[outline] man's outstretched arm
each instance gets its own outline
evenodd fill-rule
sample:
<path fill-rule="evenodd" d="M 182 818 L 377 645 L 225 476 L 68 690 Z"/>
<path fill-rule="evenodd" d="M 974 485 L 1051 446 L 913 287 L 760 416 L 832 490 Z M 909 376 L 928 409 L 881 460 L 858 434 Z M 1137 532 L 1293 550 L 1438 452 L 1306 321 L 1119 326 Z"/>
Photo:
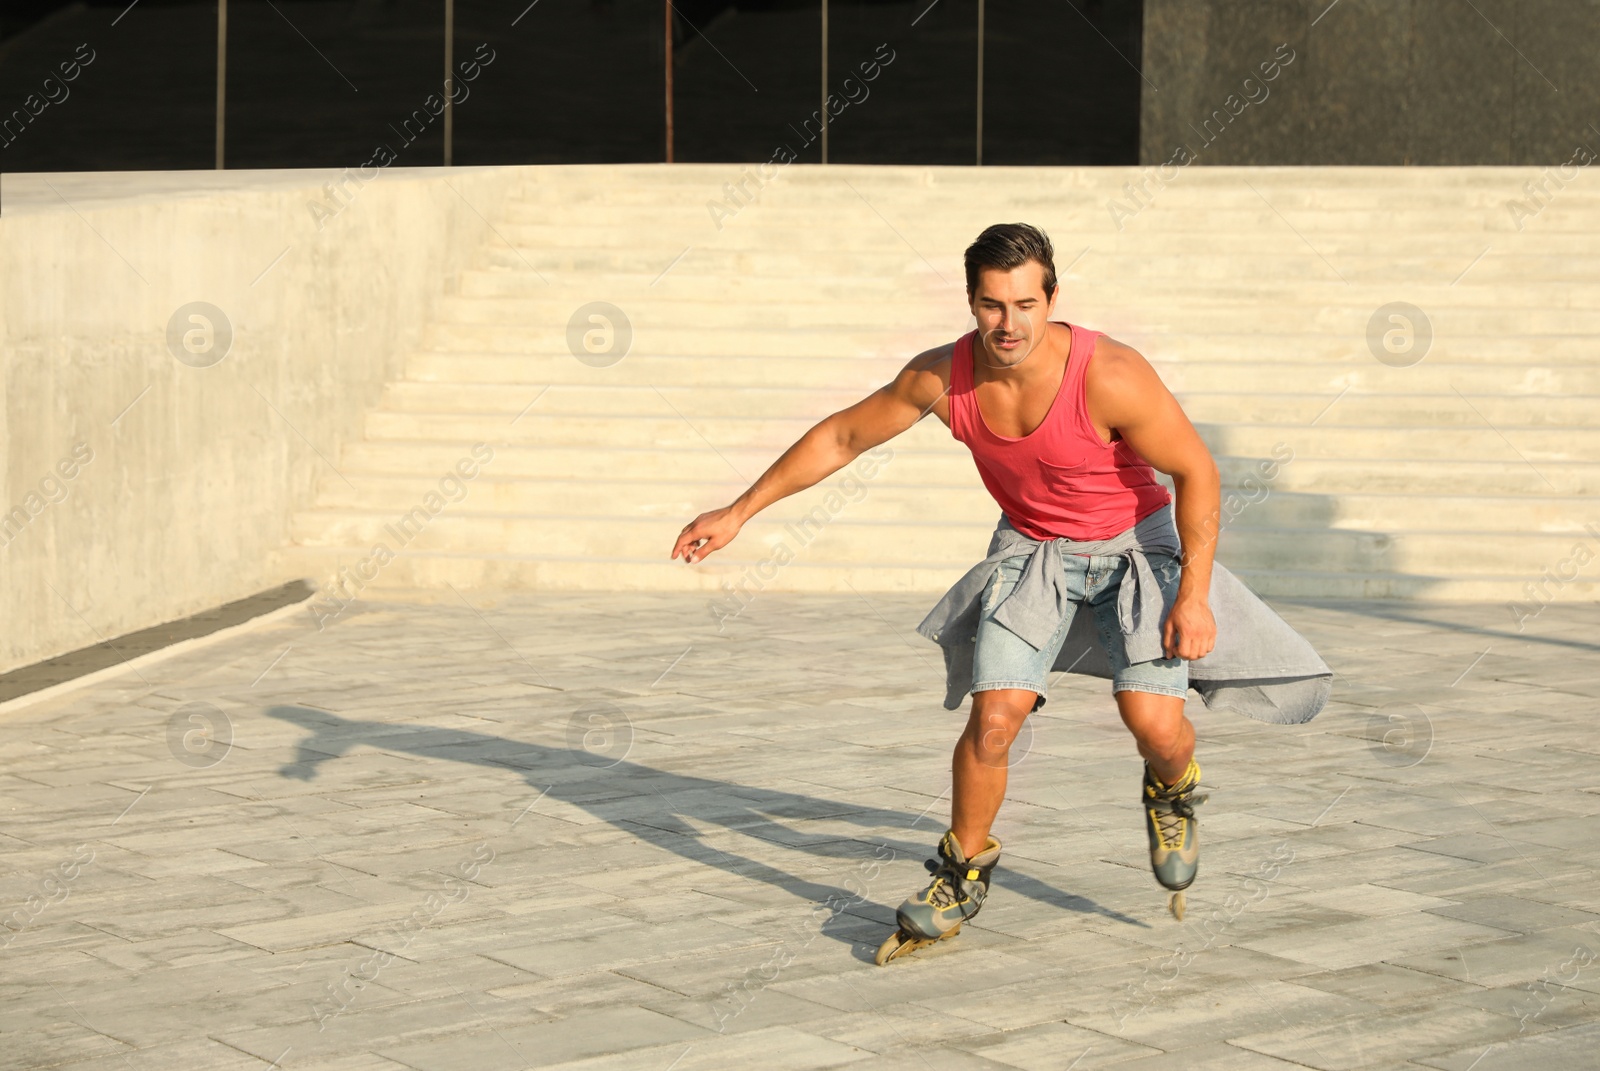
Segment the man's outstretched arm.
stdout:
<path fill-rule="evenodd" d="M 907 430 L 928 413 L 947 388 L 938 371 L 939 360 L 949 357 L 949 345 L 921 353 L 904 367 L 895 379 L 854 405 L 833 414 L 813 426 L 729 506 L 702 514 L 684 528 L 672 549 L 671 558 L 682 556 L 690 564 L 730 543 L 748 519 L 772 503 L 818 483 L 851 462 L 859 454 Z"/>
<path fill-rule="evenodd" d="M 1177 597 L 1162 630 L 1166 656 L 1195 660 L 1212 651 L 1217 630 L 1207 601 L 1220 517 L 1220 481 L 1217 467 L 1202 439 L 1150 364 L 1136 350 L 1108 338 L 1100 338 L 1086 378 L 1086 396 L 1092 415 L 1116 432 L 1155 469 L 1171 476 L 1176 490 L 1174 517 L 1182 548 L 1182 573 Z"/>

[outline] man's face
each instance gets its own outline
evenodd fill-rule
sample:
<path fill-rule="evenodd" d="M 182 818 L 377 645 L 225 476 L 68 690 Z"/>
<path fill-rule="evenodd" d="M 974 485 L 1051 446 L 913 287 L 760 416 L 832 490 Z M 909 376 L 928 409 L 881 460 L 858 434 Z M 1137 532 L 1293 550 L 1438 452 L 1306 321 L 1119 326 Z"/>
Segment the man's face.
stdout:
<path fill-rule="evenodd" d="M 971 294 L 973 315 L 976 319 L 984 359 L 993 367 L 1014 367 L 1020 364 L 1046 336 L 1055 297 L 1046 297 L 1043 285 L 1044 267 L 1036 261 L 1030 260 L 1008 272 L 993 268 L 979 270 L 976 290 Z"/>

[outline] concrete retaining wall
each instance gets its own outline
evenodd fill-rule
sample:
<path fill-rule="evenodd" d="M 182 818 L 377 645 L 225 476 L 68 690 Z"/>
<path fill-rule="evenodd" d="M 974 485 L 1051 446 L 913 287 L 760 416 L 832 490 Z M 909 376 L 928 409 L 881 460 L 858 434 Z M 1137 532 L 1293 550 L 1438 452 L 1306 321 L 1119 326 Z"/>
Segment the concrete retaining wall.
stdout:
<path fill-rule="evenodd" d="M 362 418 L 400 368 L 436 303 L 483 238 L 517 169 L 373 169 L 371 181 L 349 180 L 338 200 L 324 185 L 341 177 L 333 171 L 7 175 L 0 185 L 0 476 L 0 672 L 214 606 L 272 585 L 271 554 L 286 542 L 290 513 L 309 502 L 317 473 L 337 463 L 340 443 L 360 434 Z M 196 301 L 221 310 L 194 320 L 174 315 Z"/>

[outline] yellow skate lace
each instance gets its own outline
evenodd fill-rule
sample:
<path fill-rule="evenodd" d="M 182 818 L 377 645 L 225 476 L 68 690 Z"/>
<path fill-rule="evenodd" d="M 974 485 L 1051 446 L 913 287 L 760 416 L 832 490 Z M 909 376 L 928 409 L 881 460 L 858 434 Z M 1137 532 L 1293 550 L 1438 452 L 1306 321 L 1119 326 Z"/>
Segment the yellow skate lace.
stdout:
<path fill-rule="evenodd" d="M 1194 796 L 1194 789 L 1199 785 L 1197 776 L 1180 795 L 1170 797 L 1158 794 L 1162 791 L 1172 792 L 1174 786 L 1166 786 L 1156 777 L 1157 795 L 1147 801 L 1147 806 L 1156 812 L 1157 832 L 1165 848 L 1174 849 L 1181 847 L 1186 829 L 1186 823 L 1194 818 L 1193 803 L 1206 799 L 1204 795 Z M 1192 771 L 1199 774 L 1193 762 L 1176 784 L 1182 784 Z"/>
<path fill-rule="evenodd" d="M 928 897 L 929 901 L 933 906 L 942 909 L 955 905 L 959 900 L 958 894 L 943 876 L 937 876 L 929 888 Z"/>
<path fill-rule="evenodd" d="M 1152 809 L 1156 810 L 1156 820 L 1158 832 L 1164 846 L 1170 850 L 1181 847 L 1186 829 L 1185 823 L 1194 817 L 1192 807 L 1186 802 L 1179 800 L 1159 801 L 1160 805 L 1152 802 Z"/>

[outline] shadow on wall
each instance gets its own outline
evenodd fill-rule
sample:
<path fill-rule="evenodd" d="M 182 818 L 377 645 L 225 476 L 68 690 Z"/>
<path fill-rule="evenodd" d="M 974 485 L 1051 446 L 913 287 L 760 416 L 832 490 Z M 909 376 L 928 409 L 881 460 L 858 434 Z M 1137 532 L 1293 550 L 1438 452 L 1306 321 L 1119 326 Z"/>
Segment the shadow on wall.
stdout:
<path fill-rule="evenodd" d="M 574 806 L 615 827 L 685 859 L 778 888 L 805 902 L 850 900 L 889 926 L 895 906 L 871 903 L 858 892 L 820 883 L 707 843 L 690 822 L 705 822 L 759 841 L 763 847 L 782 846 L 796 853 L 796 862 L 823 857 L 858 862 L 865 841 L 800 834 L 781 820 L 835 818 L 877 833 L 886 827 L 910 830 L 920 815 L 663 771 L 625 760 L 626 749 L 613 740 L 589 750 L 582 730 L 578 731 L 579 747 L 553 747 L 476 732 L 359 720 L 308 707 L 279 705 L 265 709 L 267 715 L 302 727 L 309 735 L 299 743 L 295 760 L 279 769 L 282 776 L 310 782 L 323 766 L 361 745 L 433 759 L 445 759 L 520 773 L 524 781 L 550 798 Z M 1148 924 L 1001 866 L 996 872 L 996 884 L 1036 901 L 1068 911 L 1096 915 L 1141 928 Z M 905 858 L 920 858 L 928 852 L 925 836 L 915 843 L 890 836 L 878 842 Z M 850 943 L 835 914 L 829 937 Z"/>
<path fill-rule="evenodd" d="M 1304 444 L 1295 443 L 1297 428 L 1260 425 L 1259 431 L 1277 430 L 1283 433 L 1263 451 L 1261 442 L 1242 443 L 1240 425 L 1196 422 L 1195 426 L 1211 450 L 1222 476 L 1222 525 L 1216 557 L 1251 588 L 1268 597 L 1295 598 L 1311 593 L 1292 573 L 1316 577 L 1320 591 L 1326 592 L 1330 578 L 1342 579 L 1360 587 L 1334 597 L 1421 597 L 1445 578 L 1406 571 L 1397 559 L 1393 533 L 1375 529 L 1341 528 L 1341 492 L 1313 492 L 1285 488 L 1306 485 L 1307 477 L 1292 475 L 1295 466 L 1327 466 L 1329 459 L 1313 455 Z M 1390 490 L 1374 486 L 1371 491 Z"/>

